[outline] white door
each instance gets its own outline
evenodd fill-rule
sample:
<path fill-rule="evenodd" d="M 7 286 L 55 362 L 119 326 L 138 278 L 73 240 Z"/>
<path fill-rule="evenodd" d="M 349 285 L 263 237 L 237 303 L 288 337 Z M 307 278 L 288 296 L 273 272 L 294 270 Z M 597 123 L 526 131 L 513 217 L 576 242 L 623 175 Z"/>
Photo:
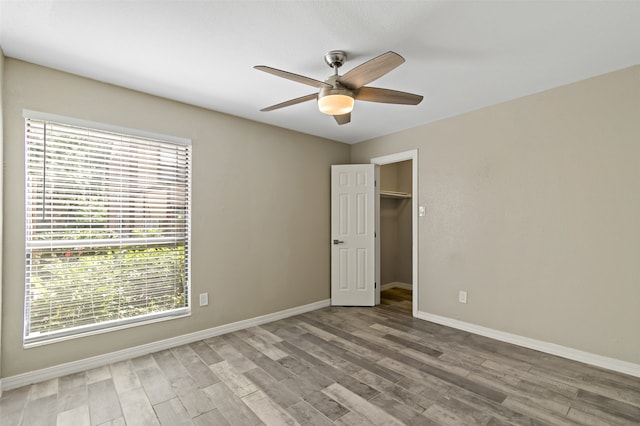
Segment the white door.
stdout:
<path fill-rule="evenodd" d="M 377 169 L 375 164 L 365 164 L 361 165 L 332 165 L 331 247 L 331 305 L 348 306 L 374 306 L 379 292 L 376 282 L 377 278 L 376 245 L 377 220 L 376 209 L 377 198 L 376 177 Z"/>

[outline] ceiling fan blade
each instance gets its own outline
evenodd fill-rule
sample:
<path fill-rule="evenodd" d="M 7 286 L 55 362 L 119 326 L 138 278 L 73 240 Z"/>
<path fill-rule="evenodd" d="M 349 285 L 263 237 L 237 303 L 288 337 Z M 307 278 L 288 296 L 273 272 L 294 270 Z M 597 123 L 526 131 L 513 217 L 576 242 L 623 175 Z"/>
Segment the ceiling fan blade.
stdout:
<path fill-rule="evenodd" d="M 405 62 L 404 58 L 395 52 L 389 51 L 358 66 L 349 71 L 344 75 L 338 78 L 337 81 L 344 86 L 353 90 L 358 89 L 367 84 L 381 77 Z"/>
<path fill-rule="evenodd" d="M 394 90 L 371 87 L 361 87 L 356 94 L 356 99 L 362 101 L 386 103 L 396 104 L 417 105 L 423 100 L 423 96 Z"/>
<path fill-rule="evenodd" d="M 261 65 L 256 65 L 258 66 L 254 66 L 255 69 L 271 74 L 287 79 L 308 85 L 319 88 L 332 88 L 333 86 L 318 80 L 285 71 Z"/>
<path fill-rule="evenodd" d="M 297 98 L 293 99 L 277 104 L 261 109 L 262 112 L 266 112 L 274 110 L 293 105 L 314 99 L 317 99 L 318 93 L 314 93 Z"/>
<path fill-rule="evenodd" d="M 345 114 L 339 115 L 335 115 L 333 116 L 336 121 L 339 124 L 337 125 L 341 125 L 349 123 L 351 120 L 351 113 L 347 113 Z"/>

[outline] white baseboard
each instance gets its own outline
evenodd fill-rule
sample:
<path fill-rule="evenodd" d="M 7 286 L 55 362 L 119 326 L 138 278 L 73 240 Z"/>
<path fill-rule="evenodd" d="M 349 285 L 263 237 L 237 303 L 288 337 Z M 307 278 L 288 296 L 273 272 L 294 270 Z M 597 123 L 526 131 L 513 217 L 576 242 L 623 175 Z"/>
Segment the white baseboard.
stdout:
<path fill-rule="evenodd" d="M 390 282 L 392 283 L 388 283 L 381 285 L 381 291 L 386 290 L 392 288 L 400 288 L 408 290 L 412 290 L 413 288 L 411 284 L 409 284 L 401 282 Z"/>
<path fill-rule="evenodd" d="M 211 328 L 155 342 L 97 356 L 50 367 L 13 376 L 3 378 L 0 384 L 0 394 L 5 390 L 9 390 L 24 386 L 91 369 L 137 357 L 216 336 L 270 322 L 319 309 L 330 306 L 330 299 L 320 301 L 269 314 Z"/>
<path fill-rule="evenodd" d="M 416 317 L 425 320 L 487 337 L 494 339 L 565 358 L 637 377 L 640 377 L 640 364 L 637 364 L 590 353 L 559 345 L 513 334 L 465 322 L 420 311 L 418 311 Z"/>

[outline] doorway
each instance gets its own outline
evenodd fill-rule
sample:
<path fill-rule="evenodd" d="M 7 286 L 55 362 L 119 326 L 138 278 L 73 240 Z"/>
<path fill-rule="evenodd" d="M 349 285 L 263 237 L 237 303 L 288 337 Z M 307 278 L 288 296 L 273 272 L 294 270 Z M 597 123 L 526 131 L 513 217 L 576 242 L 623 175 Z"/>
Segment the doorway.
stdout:
<path fill-rule="evenodd" d="M 417 190 L 417 178 L 418 174 L 417 159 L 417 150 L 413 150 L 381 157 L 373 158 L 370 162 L 380 166 L 379 183 L 380 200 L 378 206 L 378 215 L 380 222 L 380 237 L 375 241 L 379 245 L 376 249 L 379 254 L 380 274 L 381 284 L 380 289 L 392 297 L 400 296 L 406 301 L 409 297 L 413 316 L 417 316 L 418 288 L 418 269 L 417 260 L 418 244 L 417 219 L 418 215 Z"/>

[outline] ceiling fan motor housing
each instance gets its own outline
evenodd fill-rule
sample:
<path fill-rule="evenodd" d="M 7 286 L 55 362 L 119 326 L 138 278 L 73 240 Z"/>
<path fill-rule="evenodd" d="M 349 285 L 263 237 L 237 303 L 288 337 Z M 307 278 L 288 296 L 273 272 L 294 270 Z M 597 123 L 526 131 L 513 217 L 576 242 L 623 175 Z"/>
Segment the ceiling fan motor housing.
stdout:
<path fill-rule="evenodd" d="M 321 88 L 319 93 L 318 98 L 320 98 L 331 95 L 341 95 L 348 96 L 353 98 L 354 96 L 354 92 L 346 88 L 342 87 L 337 87 L 339 88 L 333 87 L 335 88 Z"/>
<path fill-rule="evenodd" d="M 343 65 L 347 58 L 346 52 L 339 50 L 335 50 L 328 52 L 325 56 L 325 61 L 331 68 L 335 68 L 336 70 Z"/>

